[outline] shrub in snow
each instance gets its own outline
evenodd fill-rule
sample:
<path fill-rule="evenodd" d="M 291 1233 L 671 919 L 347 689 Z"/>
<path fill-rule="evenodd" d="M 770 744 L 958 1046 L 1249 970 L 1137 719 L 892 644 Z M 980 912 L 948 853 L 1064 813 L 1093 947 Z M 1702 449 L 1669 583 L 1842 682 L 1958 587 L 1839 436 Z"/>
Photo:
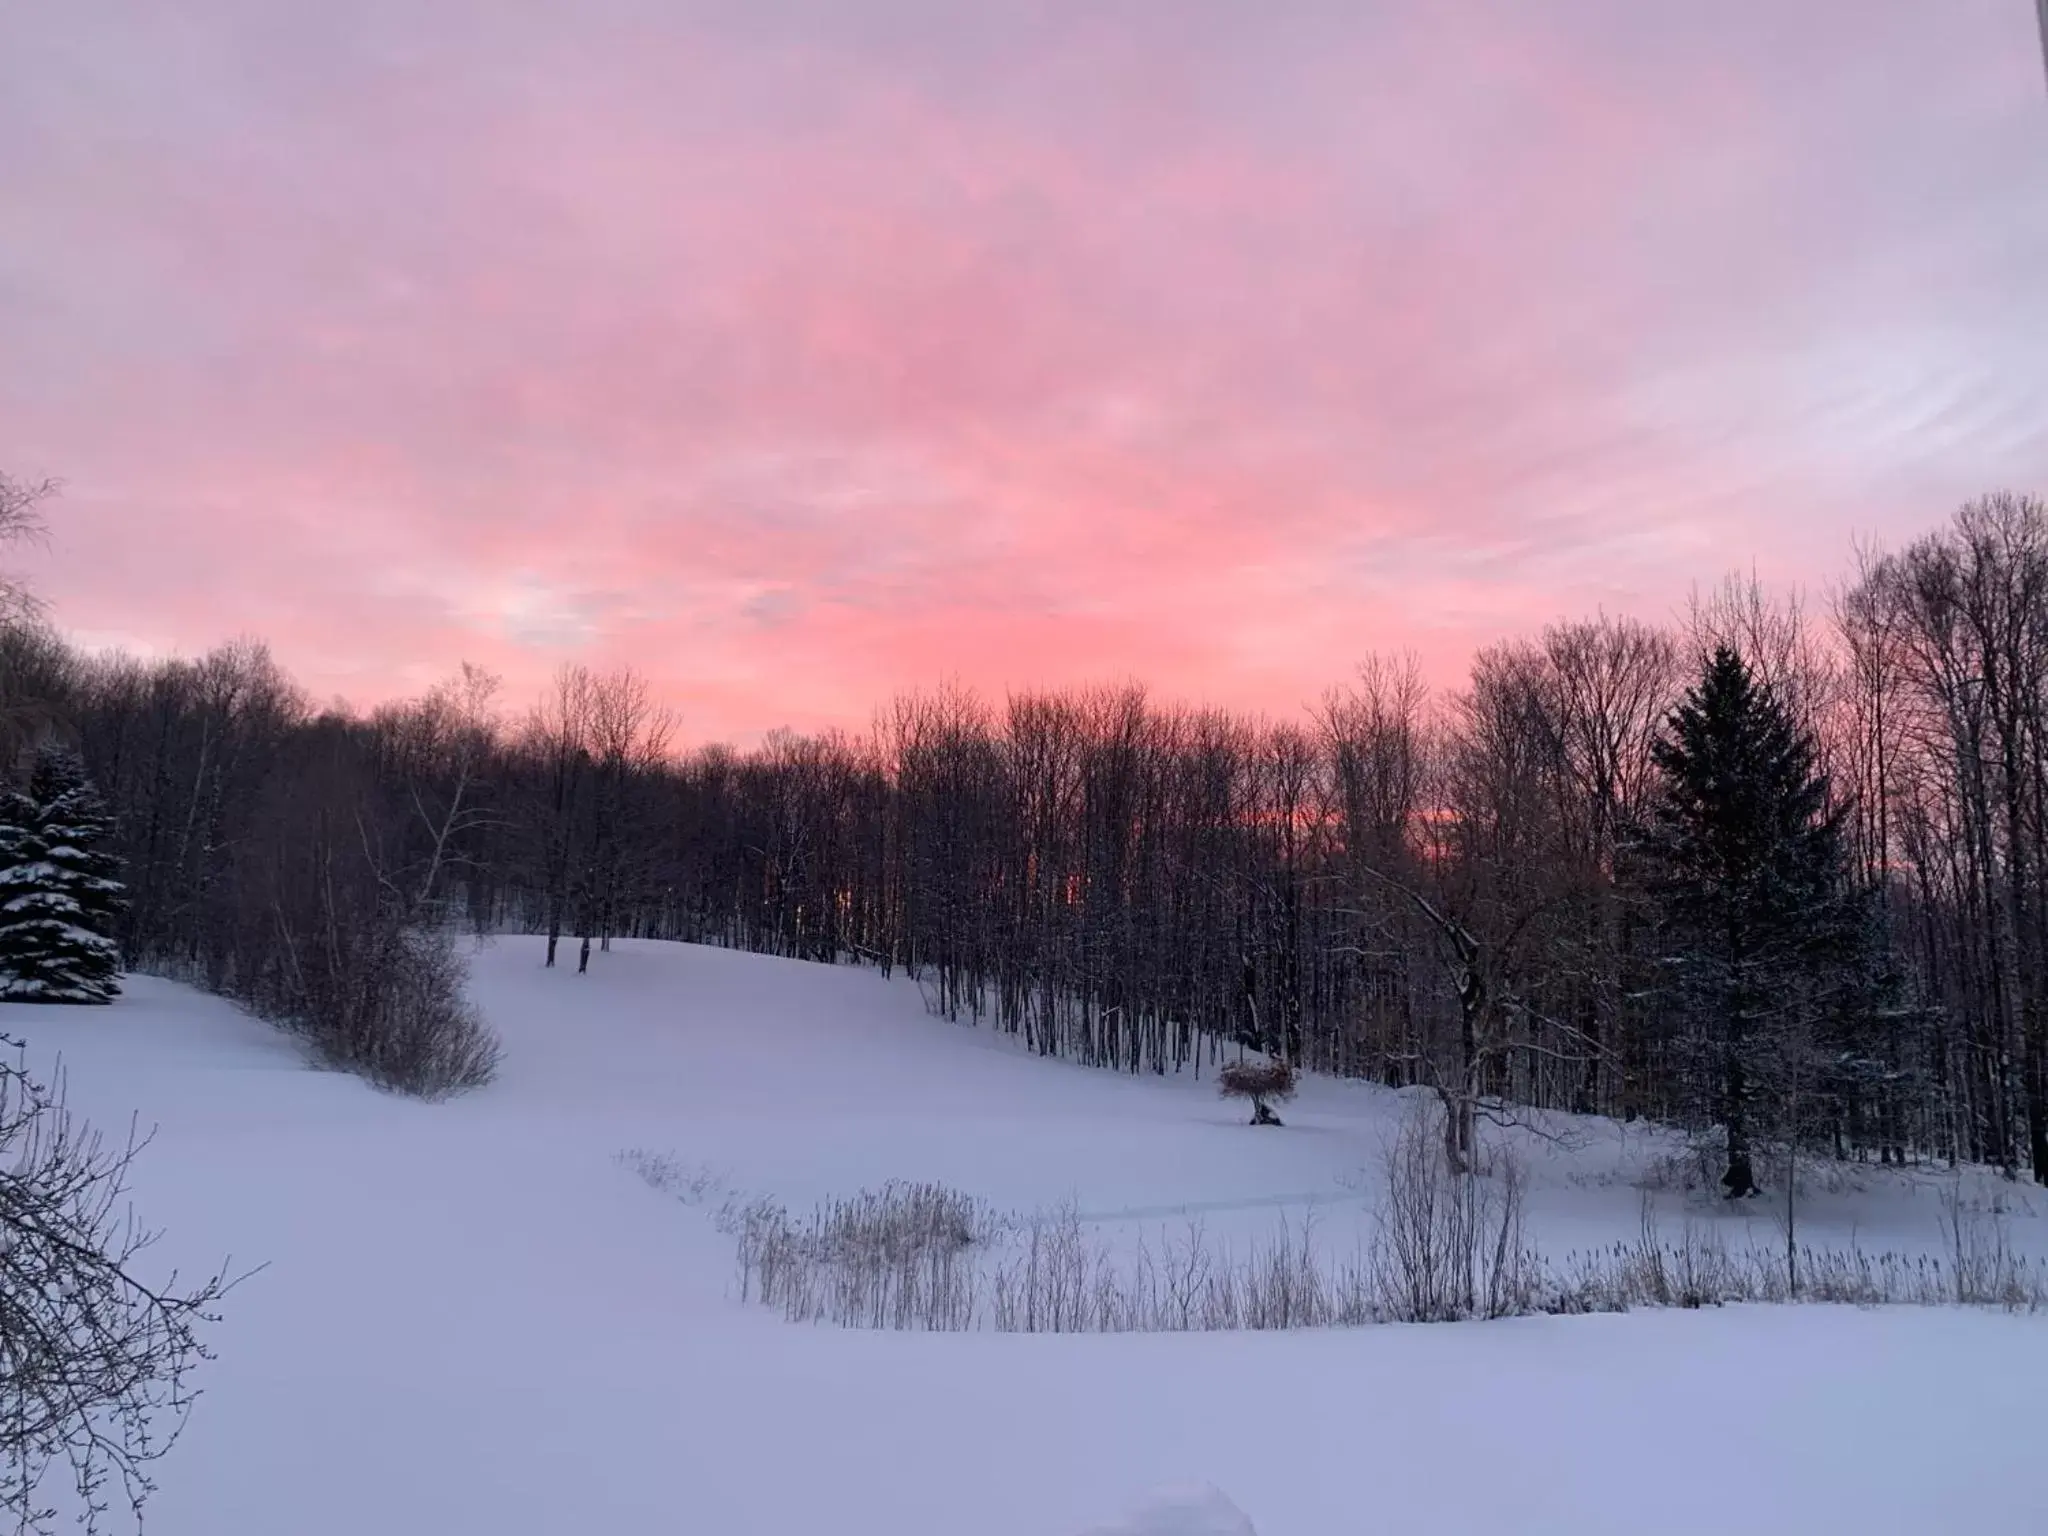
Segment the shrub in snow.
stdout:
<path fill-rule="evenodd" d="M 1525 1238 L 1522 1171 L 1511 1155 L 1498 1158 L 1498 1179 L 1489 1179 L 1470 1167 L 1454 1168 L 1441 1136 L 1443 1109 L 1418 1101 L 1404 1121 L 1387 1156 L 1384 1188 L 1371 1253 L 1374 1286 L 1383 1315 L 1398 1321 L 1429 1322 L 1521 1315 L 1536 1309 L 1542 1265 Z"/>
<path fill-rule="evenodd" d="M 1253 1107 L 1252 1124 L 1278 1126 L 1283 1123 L 1270 1106 L 1274 1102 L 1286 1102 L 1297 1092 L 1297 1074 L 1292 1066 L 1283 1062 L 1244 1062 L 1226 1064 L 1218 1074 L 1219 1093 L 1226 1098 L 1249 1099 Z"/>
<path fill-rule="evenodd" d="M 0 797 L 0 997 L 7 1001 L 104 1004 L 119 992 L 120 957 L 110 934 L 123 896 L 113 860 L 100 848 L 111 823 L 75 756 L 48 748 L 39 754 L 29 788 Z"/>
<path fill-rule="evenodd" d="M 322 1056 L 387 1088 L 427 1098 L 442 1098 L 489 1082 L 501 1056 L 498 1039 L 465 995 L 466 968 L 451 936 L 440 931 L 411 928 L 380 914 L 367 919 L 360 928 L 337 928 L 333 943 L 299 979 L 300 995 L 292 1016 Z"/>
<path fill-rule="evenodd" d="M 60 1098 L 26 1073 L 13 1042 L 0 1043 L 15 1054 L 0 1058 L 0 1354 L 0 1512 L 16 1532 L 44 1532 L 63 1524 L 99 1531 L 108 1513 L 124 1507 L 137 1520 L 152 1486 L 147 1471 L 174 1441 L 194 1396 L 189 1373 L 208 1354 L 197 1334 L 226 1285 L 218 1274 L 193 1287 L 141 1272 L 136 1260 L 154 1235 L 136 1225 L 126 1203 L 127 1175 L 140 1143 L 109 1144 L 68 1115 Z M 67 1492 L 45 1492 L 51 1473 L 70 1486 Z"/>
<path fill-rule="evenodd" d="M 822 1204 L 804 1221 L 796 1220 L 778 1201 L 727 1202 L 720 1223 L 738 1242 L 742 1297 L 781 1307 L 792 1321 L 827 1320 L 849 1326 L 956 1331 L 972 1328 L 980 1305 L 975 1250 L 1003 1229 L 994 1211 L 973 1197 L 940 1185 L 892 1182 L 880 1190 Z M 643 1162 L 642 1175 L 656 1182 Z"/>
<path fill-rule="evenodd" d="M 725 1175 L 709 1167 L 687 1163 L 673 1154 L 656 1152 L 643 1148 L 632 1148 L 617 1154 L 617 1161 L 637 1174 L 652 1188 L 673 1196 L 686 1205 L 703 1206 L 715 1195 L 730 1199 L 730 1184 Z"/>
<path fill-rule="evenodd" d="M 2014 1248 L 2003 1213 L 1947 1202 L 1948 1260 L 1800 1246 L 1794 1270 L 1781 1246 L 1731 1248 L 1690 1221 L 1676 1242 L 1665 1241 L 1646 1199 L 1640 1239 L 1548 1260 L 1525 1238 L 1523 1173 L 1511 1155 L 1496 1153 L 1491 1174 L 1452 1168 L 1441 1141 L 1440 1109 L 1425 1103 L 1405 1124 L 1387 1161 L 1378 1227 L 1368 1251 L 1351 1260 L 1319 1250 L 1309 1221 L 1243 1245 L 1213 1243 L 1195 1222 L 1180 1241 L 1117 1243 L 1096 1233 L 1071 1204 L 1029 1217 L 1006 1215 L 945 1186 L 899 1183 L 820 1205 L 802 1219 L 771 1198 L 745 1199 L 712 1174 L 645 1150 L 621 1155 L 648 1183 L 694 1205 L 720 1198 L 718 1225 L 737 1245 L 739 1297 L 776 1307 L 791 1321 L 898 1330 L 1086 1333 L 1275 1330 L 1737 1303 L 1970 1304 L 2033 1312 L 2048 1310 L 2048 1267 Z"/>

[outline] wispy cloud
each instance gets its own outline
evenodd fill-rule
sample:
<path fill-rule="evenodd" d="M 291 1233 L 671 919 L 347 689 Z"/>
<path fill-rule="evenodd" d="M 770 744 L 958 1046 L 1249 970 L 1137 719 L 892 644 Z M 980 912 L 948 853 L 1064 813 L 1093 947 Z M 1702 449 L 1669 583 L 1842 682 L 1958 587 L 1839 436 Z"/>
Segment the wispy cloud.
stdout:
<path fill-rule="evenodd" d="M 1596 605 L 1666 615 L 1690 583 L 1749 560 L 1789 580 L 1825 576 L 1856 531 L 1901 534 L 1979 489 L 2048 476 L 2048 225 L 2037 48 L 2026 6 L 1992 1 L 1605 0 L 1070 6 L 802 2 L 366 5 L 292 14 L 246 0 L 27 9 L 0 18 L 0 465 L 70 481 L 42 584 L 74 629 L 171 649 L 259 631 L 316 691 L 374 698 L 469 656 L 530 687 L 564 655 L 642 665 L 704 736 L 863 719 L 887 692 L 952 674 L 989 686 L 1141 675 L 1170 693 L 1289 710 L 1374 647 L 1414 647 L 1447 679 L 1474 643 Z"/>

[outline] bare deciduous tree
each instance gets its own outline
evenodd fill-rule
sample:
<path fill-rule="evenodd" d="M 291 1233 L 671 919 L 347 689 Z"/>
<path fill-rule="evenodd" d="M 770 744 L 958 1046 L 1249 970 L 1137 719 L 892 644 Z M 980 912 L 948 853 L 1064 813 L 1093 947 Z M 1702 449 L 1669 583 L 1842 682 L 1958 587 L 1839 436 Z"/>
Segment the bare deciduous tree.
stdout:
<path fill-rule="evenodd" d="M 66 1518 L 96 1532 L 117 1508 L 139 1521 L 151 1491 L 150 1466 L 172 1446 L 196 1395 L 191 1372 L 209 1355 L 201 1333 L 229 1284 L 224 1270 L 193 1285 L 147 1275 L 142 1264 L 154 1234 L 137 1225 L 125 1202 L 128 1173 L 143 1144 L 135 1138 L 112 1144 L 69 1114 L 62 1100 L 27 1072 L 15 1041 L 0 1039 L 0 1149 L 0 1438 L 0 1508 L 22 1532 L 42 1532 Z M 66 1486 L 48 1486 L 54 1471 Z"/>
<path fill-rule="evenodd" d="M 52 479 L 33 481 L 17 479 L 0 470 L 0 544 L 41 541 L 47 533 L 41 505 L 58 495 L 59 483 Z M 42 611 L 40 600 L 21 579 L 0 573 L 0 623 L 13 624 L 36 618 Z"/>
<path fill-rule="evenodd" d="M 456 676 L 418 700 L 381 712 L 376 721 L 386 741 L 390 770 L 399 781 L 426 843 L 403 893 L 411 910 L 425 910 L 436 900 L 447 874 L 474 866 L 477 835 L 503 819 L 483 801 L 497 744 L 496 696 L 502 681 L 495 675 L 465 661 Z"/>
<path fill-rule="evenodd" d="M 1251 1049 L 1297 1066 L 1434 1089 L 1457 1159 L 1490 1114 L 1542 1123 L 1551 1109 L 1684 1121 L 1701 1096 L 1700 1066 L 1659 1005 L 1638 833 L 1657 775 L 1648 747 L 1674 699 L 1681 653 L 1732 639 L 1792 706 L 1846 800 L 1856 879 L 1877 915 L 1874 973 L 1817 1021 L 1796 1136 L 1807 1151 L 1886 1159 L 1983 1158 L 2048 1179 L 2048 516 L 2031 498 L 1995 495 L 1896 555 L 1865 557 L 1826 629 L 1746 575 L 1698 597 L 1677 633 L 1602 616 L 1482 653 L 1465 688 L 1430 695 L 1413 662 L 1371 660 L 1314 714 L 1312 730 L 1219 710 L 1162 706 L 1135 686 L 1014 696 L 995 707 L 957 686 L 898 700 L 864 738 L 777 733 L 756 749 L 673 751 L 650 683 L 568 665 L 526 720 L 502 728 L 481 674 L 368 720 L 312 707 L 258 645 L 238 642 L 190 662 L 84 658 L 23 623 L 0 624 L 0 732 L 72 734 L 114 808 L 133 901 L 118 939 L 136 963 L 200 980 L 280 1017 L 397 939 L 383 913 L 464 907 L 477 929 L 525 928 L 600 951 L 621 934 L 695 940 L 909 973 L 942 1016 L 1014 1033 L 1031 1051 L 1131 1072 L 1204 1072 Z M 44 488 L 10 483 L 0 531 L 29 531 Z"/>

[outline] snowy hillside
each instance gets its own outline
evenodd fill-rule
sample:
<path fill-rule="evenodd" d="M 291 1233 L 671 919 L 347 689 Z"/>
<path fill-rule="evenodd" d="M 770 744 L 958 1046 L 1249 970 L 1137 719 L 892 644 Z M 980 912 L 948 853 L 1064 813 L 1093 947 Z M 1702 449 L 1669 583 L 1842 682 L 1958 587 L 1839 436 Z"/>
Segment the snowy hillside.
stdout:
<path fill-rule="evenodd" d="M 217 1001 L 143 977 L 110 1010 L 0 1010 L 42 1063 L 62 1053 L 74 1107 L 117 1129 L 133 1114 L 161 1129 L 138 1170 L 142 1212 L 167 1228 L 166 1261 L 269 1263 L 231 1297 L 195 1421 L 163 1473 L 149 1528 L 166 1536 L 708 1532 L 728 1536 L 1067 1536 L 1079 1531 L 1233 1531 L 1233 1501 L 1262 1536 L 1785 1532 L 2035 1528 L 2048 1512 L 2031 1424 L 2048 1363 L 2048 1318 L 1929 1309 L 1753 1308 L 1277 1334 L 1070 1336 L 870 1333 L 791 1325 L 734 1299 L 731 1240 L 620 1165 L 620 1152 L 645 1148 L 795 1206 L 900 1178 L 946 1182 L 1010 1211 L 1071 1201 L 1102 1234 L 1184 1229 L 1191 1215 L 1225 1241 L 1314 1215 L 1322 1241 L 1343 1248 L 1370 1232 L 1373 1173 L 1400 1116 L 1400 1096 L 1357 1084 L 1311 1083 L 1279 1131 L 1253 1130 L 1205 1082 L 1125 1078 L 1022 1056 L 986 1033 L 934 1022 L 901 980 L 704 949 L 628 943 L 579 976 L 541 970 L 539 944 L 513 938 L 476 955 L 474 991 L 506 1041 L 500 1082 L 446 1106 L 416 1105 L 306 1067 L 290 1042 Z M 1552 1252 L 1622 1239 L 1639 1229 L 1641 1181 L 1674 1151 L 1646 1133 L 1583 1125 L 1570 1148 L 1527 1139 L 1533 1235 Z M 1804 1223 L 1811 1239 L 1938 1254 L 1943 1178 L 1871 1172 L 1810 1193 Z M 1778 1239 L 1768 1210 L 1693 1200 L 1663 1172 L 1665 1213 Z M 2048 1252 L 2048 1200 L 1985 1186 L 2009 1201 L 2013 1241 Z M 1204 1485 L 1229 1495 L 1183 1499 L 1181 1524 L 1136 1513 L 1148 1489 Z"/>

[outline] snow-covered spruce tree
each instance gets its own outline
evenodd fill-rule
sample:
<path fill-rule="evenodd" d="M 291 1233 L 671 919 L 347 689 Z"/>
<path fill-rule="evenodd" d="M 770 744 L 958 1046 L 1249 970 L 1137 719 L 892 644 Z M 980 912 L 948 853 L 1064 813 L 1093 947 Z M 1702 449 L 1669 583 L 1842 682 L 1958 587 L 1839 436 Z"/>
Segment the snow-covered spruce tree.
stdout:
<path fill-rule="evenodd" d="M 110 932 L 123 897 L 114 862 L 102 849 L 111 822 L 76 758 L 56 748 L 39 752 L 28 790 L 0 796 L 0 999 L 19 1002 L 105 1003 L 119 992 L 120 958 Z"/>
<path fill-rule="evenodd" d="M 1754 1152 L 1759 1139 L 1797 1139 L 1801 1106 L 1815 1103 L 1822 1030 L 1858 992 L 1868 929 L 1842 837 L 1844 810 L 1816 765 L 1814 744 L 1732 648 L 1722 646 L 1670 718 L 1652 753 L 1661 779 L 1638 848 L 1657 925 L 1657 966 L 1688 1102 L 1696 1123 L 1718 1125 L 1727 1137 L 1723 1187 L 1731 1199 L 1757 1191 Z"/>
<path fill-rule="evenodd" d="M 106 848 L 114 826 L 101 795 L 88 778 L 78 757 L 59 748 L 39 752 L 29 792 L 40 811 L 40 830 L 47 845 L 46 857 L 58 872 L 64 886 L 75 897 L 93 931 L 111 939 L 127 898 L 120 876 L 120 863 Z"/>

